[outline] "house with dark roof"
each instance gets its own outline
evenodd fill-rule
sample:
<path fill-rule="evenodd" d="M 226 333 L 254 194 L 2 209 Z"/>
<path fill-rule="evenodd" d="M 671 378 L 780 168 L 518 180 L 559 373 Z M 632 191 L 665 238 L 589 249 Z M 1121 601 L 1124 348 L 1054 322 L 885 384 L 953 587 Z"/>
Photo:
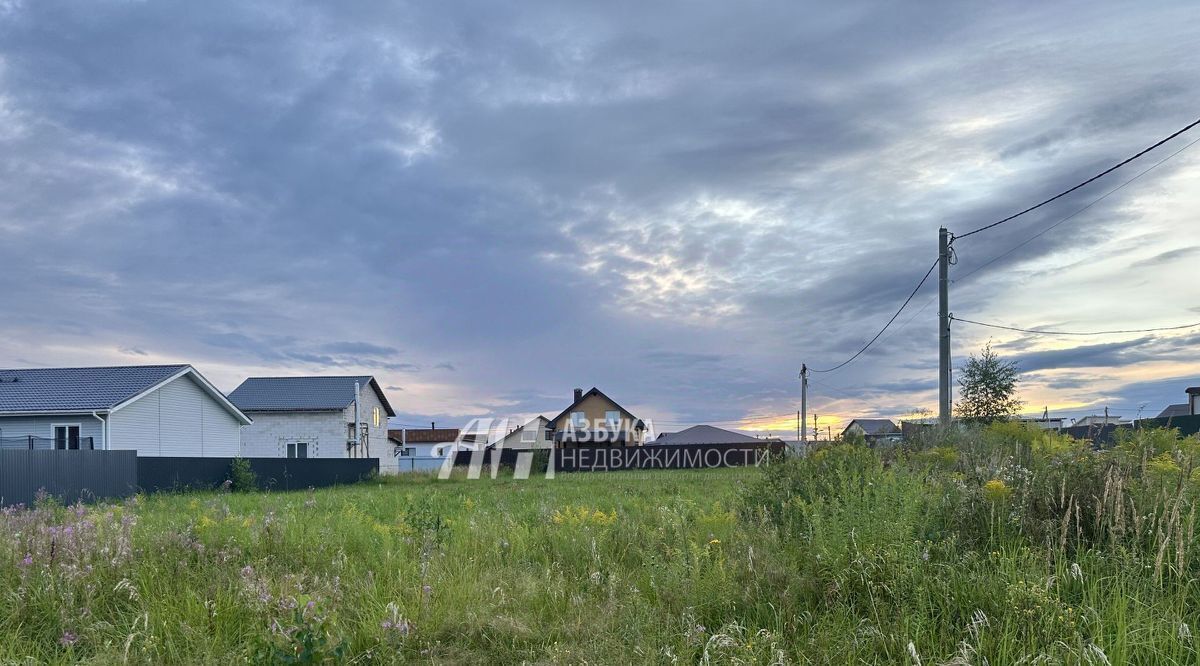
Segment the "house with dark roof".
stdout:
<path fill-rule="evenodd" d="M 763 444 L 764 440 L 747 435 L 707 425 L 698 425 L 673 433 L 663 433 L 657 438 L 646 443 L 647 446 L 654 445 L 686 445 L 699 444 L 703 445 L 742 444 Z M 781 441 L 776 439 L 771 441 Z"/>
<path fill-rule="evenodd" d="M 482 443 L 486 442 L 486 434 L 468 432 L 463 434 L 458 428 L 437 428 L 435 423 L 431 423 L 431 428 L 409 428 L 389 430 L 389 437 L 393 444 L 400 448 L 399 455 L 403 457 L 424 458 L 442 458 L 452 451 L 477 450 Z"/>
<path fill-rule="evenodd" d="M 255 421 L 242 431 L 242 453 L 248 457 L 330 458 L 379 458 L 381 473 L 396 471 L 395 448 L 388 440 L 387 418 L 395 413 L 378 382 L 371 376 L 312 376 L 308 377 L 250 377 L 228 395 L 229 400 Z"/>
<path fill-rule="evenodd" d="M 851 421 L 842 432 L 842 438 L 855 433 L 861 435 L 870 444 L 898 441 L 902 439 L 902 431 L 895 423 L 888 419 L 871 419 L 859 418 Z"/>
<path fill-rule="evenodd" d="M 1188 416 L 1200 414 L 1200 387 L 1189 387 L 1185 391 L 1188 397 L 1188 401 L 1184 403 L 1174 404 L 1170 405 L 1159 414 L 1157 418 L 1169 418 L 1183 416 Z"/>
<path fill-rule="evenodd" d="M 573 402 L 550 421 L 551 436 L 557 448 L 569 448 L 579 446 L 642 446 L 644 442 L 645 425 L 642 421 L 598 389 L 594 387 L 585 392 L 579 388 L 574 389 Z"/>
<path fill-rule="evenodd" d="M 0 448 L 135 450 L 139 456 L 230 457 L 241 455 L 241 429 L 252 421 L 189 364 L 163 365 L 20 369 L 0 369 Z"/>

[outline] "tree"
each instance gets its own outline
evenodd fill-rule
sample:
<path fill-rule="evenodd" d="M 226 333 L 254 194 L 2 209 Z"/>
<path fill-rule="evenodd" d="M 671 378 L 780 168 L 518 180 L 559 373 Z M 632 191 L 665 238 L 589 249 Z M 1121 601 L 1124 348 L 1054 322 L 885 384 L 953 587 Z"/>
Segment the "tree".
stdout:
<path fill-rule="evenodd" d="M 1023 402 L 1017 398 L 1016 387 L 1019 380 L 1015 362 L 1001 360 L 992 350 L 989 342 L 978 356 L 972 354 L 960 372 L 959 384 L 961 389 L 956 411 L 959 417 L 971 421 L 991 421 L 1016 415 Z"/>

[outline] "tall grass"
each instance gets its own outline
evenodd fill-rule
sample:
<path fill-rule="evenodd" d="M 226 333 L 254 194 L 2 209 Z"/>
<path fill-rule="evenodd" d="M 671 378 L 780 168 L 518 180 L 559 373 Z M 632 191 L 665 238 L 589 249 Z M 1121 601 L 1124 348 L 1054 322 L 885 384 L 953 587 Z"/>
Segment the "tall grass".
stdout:
<path fill-rule="evenodd" d="M 1196 663 L 1192 630 L 1197 624 L 1195 513 L 1197 441 L 1162 432 L 1139 432 L 1111 451 L 1095 452 L 1078 442 L 1006 425 L 946 435 L 917 446 L 881 451 L 842 444 L 762 469 L 559 475 L 555 480 L 448 480 L 412 477 L 314 492 L 165 495 L 95 506 L 61 507 L 50 502 L 0 513 L 0 661 L 132 663 L 326 662 L 545 663 Z"/>

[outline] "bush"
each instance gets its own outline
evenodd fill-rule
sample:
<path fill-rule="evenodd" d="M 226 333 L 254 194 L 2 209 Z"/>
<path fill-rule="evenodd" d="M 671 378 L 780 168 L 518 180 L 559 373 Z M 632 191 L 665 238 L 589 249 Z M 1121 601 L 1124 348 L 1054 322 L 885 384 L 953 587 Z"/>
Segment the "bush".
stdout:
<path fill-rule="evenodd" d="M 250 465 L 249 461 L 240 457 L 233 459 L 230 465 L 230 479 L 231 489 L 238 492 L 248 492 L 257 490 L 257 478 Z"/>

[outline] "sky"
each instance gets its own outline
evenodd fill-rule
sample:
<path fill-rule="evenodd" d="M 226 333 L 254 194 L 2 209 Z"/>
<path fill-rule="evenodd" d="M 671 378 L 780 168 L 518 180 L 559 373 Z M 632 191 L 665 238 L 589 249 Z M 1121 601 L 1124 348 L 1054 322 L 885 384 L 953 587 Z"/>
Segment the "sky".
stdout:
<path fill-rule="evenodd" d="M 393 424 L 455 426 L 474 418 L 552 416 L 568 406 L 573 388 L 597 387 L 662 432 L 705 422 L 757 433 L 794 434 L 801 362 L 821 370 L 846 360 L 882 327 L 936 258 L 939 225 L 959 235 L 1052 196 L 1200 117 L 1200 36 L 1192 3 L 726 2 L 317 3 L 0 0 L 0 368 L 189 362 L 226 392 L 251 375 L 368 374 L 376 375 L 398 413 Z M 1200 136 L 1199 128 L 1085 189 L 1005 225 L 956 242 L 950 298 L 956 316 L 1023 328 L 1086 331 L 1172 326 L 1200 321 L 1200 148 L 1178 151 Z M 955 324 L 952 339 L 956 367 L 987 343 L 1018 366 L 1026 409 L 1071 418 L 1093 413 L 1152 416 L 1200 382 L 1200 329 L 1064 339 Z M 874 348 L 837 372 L 812 375 L 809 411 L 834 430 L 854 416 L 899 417 L 937 408 L 937 307 L 931 278 Z"/>

